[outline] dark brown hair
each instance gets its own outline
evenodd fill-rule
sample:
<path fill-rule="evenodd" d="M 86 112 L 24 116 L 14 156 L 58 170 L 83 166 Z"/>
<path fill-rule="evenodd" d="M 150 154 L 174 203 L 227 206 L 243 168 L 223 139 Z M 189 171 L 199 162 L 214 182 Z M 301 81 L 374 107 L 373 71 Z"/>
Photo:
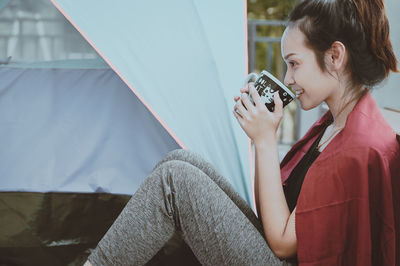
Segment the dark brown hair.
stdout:
<path fill-rule="evenodd" d="M 304 0 L 297 4 L 289 16 L 289 26 L 297 25 L 306 37 L 306 44 L 315 52 L 318 64 L 322 70 L 326 70 L 324 59 L 324 54 L 336 40 L 342 42 L 345 46 L 348 52 L 348 63 L 347 67 L 350 72 L 352 85 L 364 85 L 371 87 L 379 83 L 389 75 L 390 71 L 399 72 L 397 65 L 397 60 L 394 54 L 389 36 L 389 25 L 385 10 L 384 0 Z"/>

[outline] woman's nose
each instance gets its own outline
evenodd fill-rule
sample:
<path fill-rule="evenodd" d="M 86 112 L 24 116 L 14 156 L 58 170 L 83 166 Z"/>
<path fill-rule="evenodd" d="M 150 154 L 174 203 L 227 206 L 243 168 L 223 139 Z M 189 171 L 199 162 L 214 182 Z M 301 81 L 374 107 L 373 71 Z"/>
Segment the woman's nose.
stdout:
<path fill-rule="evenodd" d="M 284 84 L 287 86 L 292 86 L 294 83 L 294 79 L 291 72 L 288 70 L 287 69 L 284 80 Z"/>

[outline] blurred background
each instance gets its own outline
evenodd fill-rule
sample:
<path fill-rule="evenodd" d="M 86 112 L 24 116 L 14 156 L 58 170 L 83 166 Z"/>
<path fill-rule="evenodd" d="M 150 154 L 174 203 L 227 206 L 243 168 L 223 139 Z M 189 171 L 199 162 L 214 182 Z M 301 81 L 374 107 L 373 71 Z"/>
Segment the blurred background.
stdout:
<path fill-rule="evenodd" d="M 3 64 L 7 62 L 9 55 L 11 63 L 27 63 L 71 59 L 91 59 L 99 57 L 93 49 L 55 7 L 50 1 L 44 0 L 3 0 L 0 5 L 7 5 L 1 10 L 0 17 L 0 58 Z"/>

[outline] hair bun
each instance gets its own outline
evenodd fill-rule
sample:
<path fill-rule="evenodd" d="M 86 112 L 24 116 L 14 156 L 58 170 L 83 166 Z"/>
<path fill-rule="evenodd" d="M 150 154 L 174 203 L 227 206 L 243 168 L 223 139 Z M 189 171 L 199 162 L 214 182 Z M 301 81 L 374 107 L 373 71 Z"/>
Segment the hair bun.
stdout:
<path fill-rule="evenodd" d="M 386 14 L 384 0 L 348 0 L 353 2 L 358 12 L 359 18 L 364 30 L 367 42 L 371 51 L 375 56 L 379 60 L 384 64 L 386 70 L 385 77 L 387 77 L 390 71 L 399 72 L 397 65 L 398 63 L 393 51 L 392 45 L 389 36 L 389 23 Z"/>

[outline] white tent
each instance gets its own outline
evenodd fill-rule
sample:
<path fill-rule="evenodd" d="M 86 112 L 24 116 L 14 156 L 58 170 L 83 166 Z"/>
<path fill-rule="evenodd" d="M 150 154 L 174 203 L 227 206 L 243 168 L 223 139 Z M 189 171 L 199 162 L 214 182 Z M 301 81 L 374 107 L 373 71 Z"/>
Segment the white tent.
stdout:
<path fill-rule="evenodd" d="M 247 71 L 246 32 L 246 1 L 190 1 L 176 0 L 167 2 L 157 1 L 51 1 L 105 60 L 73 60 L 27 64 L 9 64 L 0 68 L 0 116 L 1 128 L 0 207 L 4 214 L 0 224 L 0 263 L 41 264 L 61 265 L 80 261 L 70 256 L 86 252 L 94 246 L 153 167 L 167 152 L 177 148 L 186 148 L 196 151 L 212 162 L 251 205 L 252 201 L 248 140 L 231 113 L 234 105 L 233 96 L 237 94 Z"/>

